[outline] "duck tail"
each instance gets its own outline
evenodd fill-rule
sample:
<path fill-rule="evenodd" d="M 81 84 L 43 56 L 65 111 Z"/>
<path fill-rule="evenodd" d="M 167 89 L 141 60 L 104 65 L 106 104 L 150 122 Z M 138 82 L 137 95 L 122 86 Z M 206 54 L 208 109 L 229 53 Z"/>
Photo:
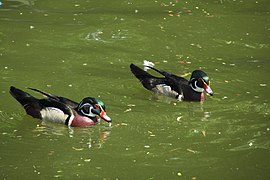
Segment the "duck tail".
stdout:
<path fill-rule="evenodd" d="M 11 86 L 9 91 L 12 96 L 23 106 L 27 114 L 31 115 L 31 116 L 36 118 L 40 118 L 40 111 L 41 107 L 38 99 L 23 91 L 13 86 Z"/>
<path fill-rule="evenodd" d="M 146 89 L 151 90 L 156 87 L 156 85 L 160 84 L 164 84 L 165 83 L 165 79 L 164 78 L 160 78 L 153 76 L 147 72 L 137 66 L 133 64 L 132 65 L 131 63 L 130 68 L 132 72 L 135 76 L 135 77 L 139 79 L 142 84 Z M 150 67 L 151 69 L 154 67 Z"/>
<path fill-rule="evenodd" d="M 133 64 L 131 64 L 130 67 L 131 71 L 135 76 L 137 78 L 141 81 L 145 79 L 146 78 L 151 78 L 155 77 L 153 76 L 147 72 L 137 66 Z"/>
<path fill-rule="evenodd" d="M 28 103 L 36 100 L 36 98 L 35 98 L 29 94 L 13 86 L 11 86 L 10 89 L 10 91 L 9 91 L 12 96 L 23 106 L 24 106 Z"/>
<path fill-rule="evenodd" d="M 166 77 L 170 76 L 171 74 L 171 73 L 161 70 L 159 70 L 151 66 L 146 66 L 146 67 L 155 71 Z"/>

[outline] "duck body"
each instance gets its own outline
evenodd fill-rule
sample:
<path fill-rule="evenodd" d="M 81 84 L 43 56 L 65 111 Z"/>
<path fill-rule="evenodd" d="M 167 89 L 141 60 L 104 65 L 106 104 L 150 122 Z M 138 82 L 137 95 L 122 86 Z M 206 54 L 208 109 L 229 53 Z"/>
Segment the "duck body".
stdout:
<path fill-rule="evenodd" d="M 146 89 L 153 91 L 160 94 L 174 98 L 180 101 L 182 100 L 189 101 L 204 101 L 205 97 L 203 91 L 205 90 L 208 94 L 213 95 L 213 93 L 209 85 L 209 79 L 207 75 L 203 71 L 199 70 L 195 70 L 192 74 L 190 80 L 184 78 L 165 71 L 159 70 L 155 68 L 149 66 L 147 67 L 163 75 L 163 77 L 157 77 L 152 75 L 132 63 L 130 66 L 131 71 L 135 76 L 142 84 Z"/>
<path fill-rule="evenodd" d="M 12 86 L 10 88 L 10 93 L 24 108 L 27 114 L 35 118 L 40 119 L 44 121 L 48 121 L 52 122 L 65 124 L 69 126 L 76 127 L 86 127 L 91 126 L 97 124 L 100 120 L 99 116 L 106 121 L 111 123 L 111 119 L 106 115 L 105 109 L 105 105 L 99 100 L 95 98 L 89 97 L 85 98 L 79 103 L 76 102 L 67 98 L 43 92 L 39 90 L 32 88 L 28 88 L 40 93 L 46 96 L 48 98 L 39 99 L 34 97 L 28 93 Z"/>

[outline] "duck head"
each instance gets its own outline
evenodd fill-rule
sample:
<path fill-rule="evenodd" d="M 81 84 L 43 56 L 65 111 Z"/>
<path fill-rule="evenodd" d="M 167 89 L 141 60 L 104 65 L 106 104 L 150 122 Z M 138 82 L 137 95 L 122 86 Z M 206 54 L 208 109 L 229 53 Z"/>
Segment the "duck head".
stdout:
<path fill-rule="evenodd" d="M 214 93 L 213 92 L 210 87 L 210 83 L 209 78 L 207 75 L 207 74 L 200 70 L 196 70 L 194 71 L 193 71 L 190 79 L 189 82 L 190 87 L 195 91 L 198 92 L 202 93 L 205 90 L 209 95 L 213 96 Z"/>
<path fill-rule="evenodd" d="M 84 98 L 79 104 L 77 108 L 78 112 L 87 117 L 91 118 L 95 118 L 97 116 L 101 117 L 103 119 L 107 122 L 111 122 L 112 121 L 110 117 L 106 114 L 105 106 L 103 102 L 96 98 L 88 97 L 86 98 Z"/>

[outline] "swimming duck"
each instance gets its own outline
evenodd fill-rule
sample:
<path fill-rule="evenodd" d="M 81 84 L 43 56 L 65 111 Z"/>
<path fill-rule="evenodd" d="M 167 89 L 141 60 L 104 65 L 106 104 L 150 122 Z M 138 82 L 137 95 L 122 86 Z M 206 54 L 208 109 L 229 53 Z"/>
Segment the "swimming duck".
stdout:
<path fill-rule="evenodd" d="M 27 114 L 35 118 L 42 119 L 40 120 L 65 124 L 72 127 L 86 127 L 91 126 L 97 124 L 100 120 L 99 116 L 107 122 L 112 122 L 111 118 L 106 114 L 105 107 L 104 103 L 97 98 L 89 97 L 84 98 L 80 103 L 74 101 L 67 98 L 43 92 L 37 89 L 29 88 L 34 91 L 38 92 L 48 97 L 43 99 L 38 99 L 27 93 L 15 87 L 11 86 L 10 89 L 10 93 L 24 108 Z"/>
<path fill-rule="evenodd" d="M 174 98 L 180 101 L 184 100 L 187 101 L 205 101 L 204 90 L 211 96 L 213 96 L 213 92 L 209 85 L 210 83 L 209 78 L 206 73 L 200 70 L 196 70 L 192 72 L 190 80 L 184 78 L 162 70 L 159 70 L 155 68 L 150 66 L 145 66 L 149 69 L 151 69 L 159 73 L 165 77 L 156 77 L 150 74 L 144 70 L 131 63 L 130 68 L 133 74 L 139 79 L 143 86 L 147 89 L 155 92 L 161 94 Z"/>

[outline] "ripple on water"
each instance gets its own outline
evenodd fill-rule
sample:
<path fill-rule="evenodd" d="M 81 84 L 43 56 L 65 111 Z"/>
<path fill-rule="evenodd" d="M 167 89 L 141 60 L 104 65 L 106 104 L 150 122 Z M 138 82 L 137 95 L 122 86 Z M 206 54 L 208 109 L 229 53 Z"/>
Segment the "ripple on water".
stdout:
<path fill-rule="evenodd" d="M 114 41 L 123 40 L 131 38 L 131 35 L 130 35 L 128 30 L 124 29 L 112 30 L 114 31 L 107 32 L 106 30 L 100 29 L 95 30 L 97 31 L 87 33 L 87 34 L 84 38 L 85 40 L 94 41 L 102 42 L 107 43 L 113 43 Z"/>

